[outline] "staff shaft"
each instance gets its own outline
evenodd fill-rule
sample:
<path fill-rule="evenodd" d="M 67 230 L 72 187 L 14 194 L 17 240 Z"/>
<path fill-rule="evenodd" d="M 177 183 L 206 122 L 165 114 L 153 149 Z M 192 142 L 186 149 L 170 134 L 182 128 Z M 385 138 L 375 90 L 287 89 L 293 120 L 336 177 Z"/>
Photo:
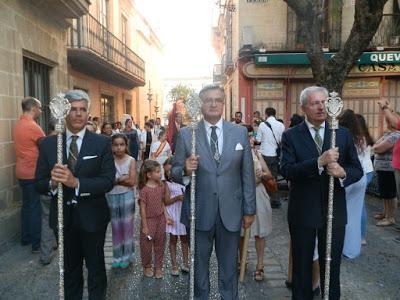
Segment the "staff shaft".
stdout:
<path fill-rule="evenodd" d="M 194 298 L 194 277 L 195 243 L 195 226 L 196 214 L 195 202 L 196 180 L 196 173 L 197 172 L 193 171 L 191 176 L 190 197 L 190 209 L 191 213 L 190 232 L 190 292 L 190 299 L 193 300 Z M 196 155 L 196 139 L 195 128 L 193 125 L 192 130 L 192 150 L 191 148 L 192 155 Z"/>

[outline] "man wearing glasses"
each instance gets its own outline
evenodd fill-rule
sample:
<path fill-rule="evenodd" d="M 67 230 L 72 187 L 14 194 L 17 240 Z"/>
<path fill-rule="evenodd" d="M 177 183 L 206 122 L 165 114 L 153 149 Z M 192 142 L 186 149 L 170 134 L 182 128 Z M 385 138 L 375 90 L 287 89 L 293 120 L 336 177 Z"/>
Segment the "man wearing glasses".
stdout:
<path fill-rule="evenodd" d="M 174 181 L 181 183 L 189 181 L 191 173 L 196 171 L 196 198 L 195 271 L 194 277 L 195 285 L 195 299 L 208 299 L 209 291 L 209 262 L 214 242 L 218 263 L 218 281 L 219 291 L 222 299 L 238 299 L 237 255 L 242 224 L 246 228 L 250 226 L 253 221 L 256 210 L 255 193 L 255 176 L 253 168 L 253 161 L 246 128 L 225 121 L 222 117 L 225 97 L 224 90 L 215 84 L 203 87 L 199 94 L 202 104 L 201 109 L 203 117 L 196 130 L 196 150 L 197 156 L 191 155 L 191 128 L 183 128 L 178 137 L 173 163 L 172 174 Z M 187 188 L 182 210 L 181 220 L 188 228 L 190 225 L 190 188 Z"/>

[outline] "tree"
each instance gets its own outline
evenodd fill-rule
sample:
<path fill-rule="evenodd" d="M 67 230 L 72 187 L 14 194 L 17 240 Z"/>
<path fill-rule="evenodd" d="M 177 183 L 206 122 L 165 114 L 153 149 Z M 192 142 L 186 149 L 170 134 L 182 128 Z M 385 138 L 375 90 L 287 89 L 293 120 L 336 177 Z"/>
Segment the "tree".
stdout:
<path fill-rule="evenodd" d="M 182 100 L 184 102 L 186 101 L 190 94 L 195 92 L 193 88 L 187 86 L 182 84 L 178 84 L 170 90 L 169 94 L 170 101 L 175 102 L 178 100 Z"/>
<path fill-rule="evenodd" d="M 384 6 L 388 0 L 355 0 L 355 9 L 354 22 L 348 38 L 339 51 L 329 61 L 323 55 L 321 35 L 324 15 L 324 2 L 328 0 L 284 0 L 296 14 L 300 28 L 305 40 L 305 49 L 309 57 L 314 78 L 317 84 L 325 87 L 330 91 L 335 91 L 341 94 L 345 79 L 353 66 L 357 60 L 370 43 L 376 32 L 382 19 Z"/>

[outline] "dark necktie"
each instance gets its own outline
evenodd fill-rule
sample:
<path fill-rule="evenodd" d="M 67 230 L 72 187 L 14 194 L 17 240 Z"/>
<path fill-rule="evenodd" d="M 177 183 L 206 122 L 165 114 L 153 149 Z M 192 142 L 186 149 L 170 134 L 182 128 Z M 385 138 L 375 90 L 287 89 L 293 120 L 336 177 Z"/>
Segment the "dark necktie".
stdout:
<path fill-rule="evenodd" d="M 214 159 L 217 163 L 218 165 L 220 158 L 220 156 L 218 148 L 218 137 L 216 132 L 217 126 L 211 126 L 212 131 L 211 132 L 210 141 L 211 151 Z"/>
<path fill-rule="evenodd" d="M 74 173 L 78 155 L 78 150 L 77 141 L 78 137 L 77 135 L 73 135 L 72 137 L 71 135 L 71 141 L 69 149 L 68 162 L 68 168 L 72 171 L 70 172 Z"/>
<path fill-rule="evenodd" d="M 322 147 L 323 143 L 322 138 L 319 132 L 319 130 L 323 127 L 318 126 L 314 126 L 313 128 L 315 132 L 314 140 L 317 146 L 317 149 L 320 154 L 322 151 Z"/>

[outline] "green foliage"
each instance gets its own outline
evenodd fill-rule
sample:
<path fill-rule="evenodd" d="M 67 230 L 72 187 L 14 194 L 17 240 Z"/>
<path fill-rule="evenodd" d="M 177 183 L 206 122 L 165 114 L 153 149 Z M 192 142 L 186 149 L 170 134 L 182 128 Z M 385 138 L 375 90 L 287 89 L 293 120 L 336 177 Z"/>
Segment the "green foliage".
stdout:
<path fill-rule="evenodd" d="M 182 100 L 185 102 L 188 98 L 190 94 L 195 92 L 196 91 L 192 88 L 182 84 L 178 84 L 170 90 L 169 94 L 168 94 L 170 101 L 175 102 L 178 100 Z"/>

